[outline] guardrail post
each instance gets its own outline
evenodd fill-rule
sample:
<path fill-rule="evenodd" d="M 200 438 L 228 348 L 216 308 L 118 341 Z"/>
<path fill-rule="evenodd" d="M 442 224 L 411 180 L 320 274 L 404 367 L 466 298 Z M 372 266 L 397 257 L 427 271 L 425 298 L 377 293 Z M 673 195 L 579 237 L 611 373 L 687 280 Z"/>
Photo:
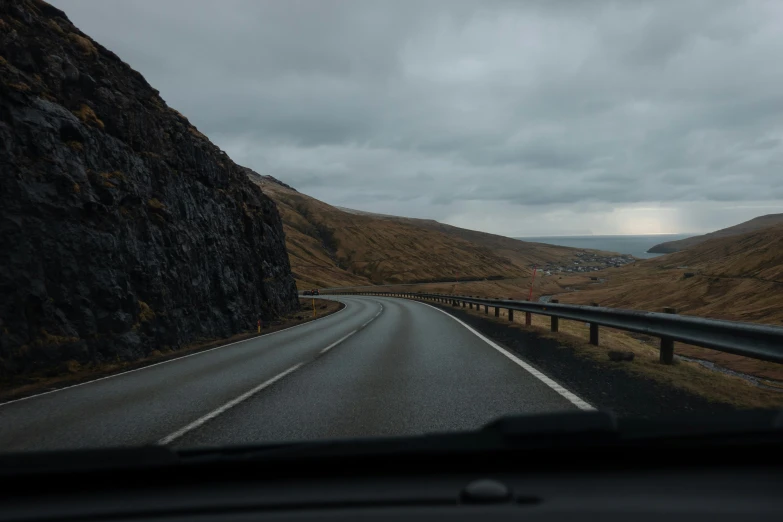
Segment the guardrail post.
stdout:
<path fill-rule="evenodd" d="M 458 307 L 458 302 L 456 300 L 452 300 L 452 306 L 457 307 Z"/>
<path fill-rule="evenodd" d="M 552 333 L 553 332 L 558 332 L 559 330 L 559 317 L 553 315 L 552 317 L 551 315 L 551 320 L 550 324 Z M 549 303 L 557 303 L 560 301 L 555 299 L 551 299 Z"/>
<path fill-rule="evenodd" d="M 674 343 L 673 339 L 665 337 L 661 337 L 660 346 L 660 363 L 667 365 L 673 364 L 674 348 Z M 667 307 L 663 311 L 664 313 L 675 314 L 677 313 L 675 308 Z"/>
<path fill-rule="evenodd" d="M 488 307 L 489 309 L 488 305 L 484 305 L 485 311 L 485 315 L 488 315 Z"/>
<path fill-rule="evenodd" d="M 465 307 L 465 302 L 463 301 L 461 301 L 461 305 L 464 309 Z"/>
<path fill-rule="evenodd" d="M 590 323 L 589 326 L 590 330 L 589 337 L 589 343 L 592 345 L 599 346 L 599 325 L 595 323 Z M 592 301 L 591 306 L 598 306 L 598 303 Z"/>
<path fill-rule="evenodd" d="M 472 303 L 468 303 L 469 310 L 470 309 L 474 308 L 473 307 L 473 304 Z"/>
<path fill-rule="evenodd" d="M 509 321 L 513 321 L 514 319 L 514 310 L 510 308 L 508 310 L 508 319 Z"/>
<path fill-rule="evenodd" d="M 495 317 L 499 317 L 500 315 L 500 308 L 497 306 L 494 307 L 495 311 Z"/>
<path fill-rule="evenodd" d="M 532 320 L 532 316 L 531 312 L 527 311 L 525 313 L 525 325 L 527 326 L 531 326 Z"/>

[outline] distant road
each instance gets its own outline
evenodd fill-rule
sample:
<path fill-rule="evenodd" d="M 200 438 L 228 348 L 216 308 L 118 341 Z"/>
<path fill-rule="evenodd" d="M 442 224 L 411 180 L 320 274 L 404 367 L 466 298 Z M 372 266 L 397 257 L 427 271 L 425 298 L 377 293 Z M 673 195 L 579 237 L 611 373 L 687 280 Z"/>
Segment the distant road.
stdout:
<path fill-rule="evenodd" d="M 492 346 L 448 314 L 422 303 L 400 299 L 352 296 L 335 298 L 347 304 L 345 309 L 328 317 L 293 328 L 96 381 L 0 405 L 0 451 L 8 451 L 165 443 L 179 446 L 214 445 L 344 437 L 416 434 L 433 431 L 474 429 L 502 415 L 588 408 L 587 404 L 498 347 Z"/>

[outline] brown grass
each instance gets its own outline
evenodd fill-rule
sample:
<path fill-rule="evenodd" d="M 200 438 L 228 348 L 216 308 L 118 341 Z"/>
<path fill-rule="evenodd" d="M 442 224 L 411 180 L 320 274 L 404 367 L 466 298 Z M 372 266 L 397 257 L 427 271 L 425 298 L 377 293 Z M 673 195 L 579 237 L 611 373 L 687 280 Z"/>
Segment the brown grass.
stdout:
<path fill-rule="evenodd" d="M 30 88 L 26 83 L 22 82 L 17 82 L 19 83 L 11 83 L 7 84 L 8 86 L 9 87 L 19 92 L 29 92 Z"/>
<path fill-rule="evenodd" d="M 139 300 L 138 303 L 140 309 L 139 320 L 142 322 L 146 322 L 150 321 L 154 319 L 156 315 L 149 305 L 143 301 Z"/>
<path fill-rule="evenodd" d="M 89 55 L 93 56 L 97 54 L 97 49 L 89 39 L 79 35 L 75 33 L 69 33 L 68 36 L 69 40 L 85 55 Z"/>
<path fill-rule="evenodd" d="M 194 136 L 201 139 L 208 140 L 208 138 L 194 127 L 195 126 L 188 126 L 188 131 Z"/>
<path fill-rule="evenodd" d="M 156 198 L 150 198 L 147 203 L 149 207 L 155 210 L 164 210 L 166 209 L 166 205 Z"/>
<path fill-rule="evenodd" d="M 640 262 L 605 274 L 607 281 L 601 285 L 575 284 L 576 291 L 558 295 L 562 303 L 585 304 L 596 302 L 603 306 L 659 311 L 666 307 L 675 307 L 679 313 L 720 319 L 769 324 L 783 326 L 783 226 L 774 226 L 766 229 L 730 237 L 715 238 L 680 252 Z M 783 365 L 686 345 L 678 345 L 677 351 L 685 355 L 714 362 L 729 369 L 767 379 L 783 380 Z M 685 272 L 697 274 L 685 279 Z"/>
<path fill-rule="evenodd" d="M 66 33 L 65 32 L 61 27 L 55 20 L 51 19 L 49 19 L 46 25 L 56 33 L 61 36 L 62 36 Z M 78 38 L 78 35 L 74 35 L 77 36 Z"/>
<path fill-rule="evenodd" d="M 123 172 L 117 171 L 113 171 L 111 172 L 103 172 L 98 175 L 105 180 L 115 180 L 126 181 L 126 177 Z"/>
<path fill-rule="evenodd" d="M 67 142 L 66 141 L 66 145 L 70 147 L 72 149 L 76 151 L 81 152 L 83 151 L 83 144 L 77 141 L 72 140 Z"/>
<path fill-rule="evenodd" d="M 4 66 L 8 65 L 8 63 L 6 59 L 1 55 L 0 56 L 0 65 Z M 0 22 L 2 21 L 0 18 Z M 0 28 L 2 28 L 1 26 Z"/>
<path fill-rule="evenodd" d="M 104 129 L 104 123 L 97 116 L 92 108 L 86 104 L 82 104 L 79 110 L 73 112 L 82 122 L 95 125 L 102 130 Z"/>

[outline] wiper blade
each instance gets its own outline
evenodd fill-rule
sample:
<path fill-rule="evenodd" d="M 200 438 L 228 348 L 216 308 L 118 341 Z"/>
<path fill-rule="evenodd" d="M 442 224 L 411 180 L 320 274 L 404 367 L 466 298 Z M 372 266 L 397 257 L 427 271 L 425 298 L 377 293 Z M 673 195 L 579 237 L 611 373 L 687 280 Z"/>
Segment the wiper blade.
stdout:
<path fill-rule="evenodd" d="M 499 419 L 476 431 L 427 434 L 419 436 L 330 440 L 175 450 L 161 446 L 65 451 L 29 452 L 0 455 L 0 477 L 35 474 L 167 467 L 205 462 L 244 461 L 277 461 L 369 456 L 395 459 L 405 456 L 409 457 L 480 454 L 499 454 L 543 448 L 560 448 L 578 451 L 587 447 L 612 447 L 622 445 L 690 444 L 705 445 L 732 442 L 745 443 L 751 439 L 778 444 L 783 441 L 783 411 L 758 410 L 708 416 L 691 415 L 664 419 L 633 419 L 619 418 L 606 411 L 574 412 L 512 416 Z"/>
<path fill-rule="evenodd" d="M 552 443 L 559 441 L 570 445 L 592 443 L 598 438 L 613 440 L 617 437 L 617 421 L 613 414 L 607 412 L 593 411 L 587 412 L 577 411 L 550 414 L 503 417 L 475 431 L 436 433 L 415 436 L 381 437 L 288 443 L 284 444 L 239 446 L 179 450 L 178 455 L 186 461 L 201 461 L 221 459 L 269 459 L 293 457 L 324 457 L 334 455 L 421 453 L 431 454 L 505 450 L 532 443 L 536 440 Z"/>
<path fill-rule="evenodd" d="M 180 459 L 176 452 L 162 446 L 139 446 L 101 449 L 58 450 L 52 451 L 9 453 L 0 454 L 0 476 L 46 473 L 71 472 L 83 470 L 96 471 L 123 469 L 135 469 L 173 465 L 179 463 Z"/>
<path fill-rule="evenodd" d="M 726 436 L 783 435 L 783 412 L 761 410 L 757 411 L 741 411 L 725 415 L 700 416 L 696 414 L 665 419 L 622 419 L 607 411 L 583 411 L 533 415 L 507 416 L 494 421 L 478 431 L 438 433 L 404 437 L 382 437 L 287 443 L 272 445 L 256 445 L 181 450 L 177 453 L 184 461 L 195 461 L 232 459 L 245 460 L 271 460 L 291 458 L 329 457 L 340 456 L 429 455 L 511 451 L 545 447 L 560 447 L 572 449 L 589 446 L 680 441 L 700 437 L 720 443 Z"/>
<path fill-rule="evenodd" d="M 597 436 L 609 436 L 616 435 L 619 431 L 617 418 L 613 413 L 602 411 L 577 411 L 575 412 L 562 412 L 532 416 L 526 415 L 509 416 L 503 417 L 486 425 L 481 431 L 496 433 L 507 439 L 520 438 L 528 438 L 540 435 L 550 436 L 554 435 L 569 438 L 576 436 L 592 435 Z"/>

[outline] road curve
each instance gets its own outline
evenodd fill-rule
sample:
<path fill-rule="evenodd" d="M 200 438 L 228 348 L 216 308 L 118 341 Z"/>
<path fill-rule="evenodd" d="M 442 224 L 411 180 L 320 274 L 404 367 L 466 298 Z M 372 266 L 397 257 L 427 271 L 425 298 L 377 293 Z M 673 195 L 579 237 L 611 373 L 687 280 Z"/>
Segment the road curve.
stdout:
<path fill-rule="evenodd" d="M 402 435 L 476 428 L 501 415 L 575 409 L 581 401 L 530 367 L 488 343 L 452 317 L 423 303 L 389 297 L 338 297 L 346 306 L 342 311 L 315 322 L 85 384 L 0 405 L 0 451 L 11 451 L 117 446 L 162 443 L 178 447 L 385 435 Z"/>

